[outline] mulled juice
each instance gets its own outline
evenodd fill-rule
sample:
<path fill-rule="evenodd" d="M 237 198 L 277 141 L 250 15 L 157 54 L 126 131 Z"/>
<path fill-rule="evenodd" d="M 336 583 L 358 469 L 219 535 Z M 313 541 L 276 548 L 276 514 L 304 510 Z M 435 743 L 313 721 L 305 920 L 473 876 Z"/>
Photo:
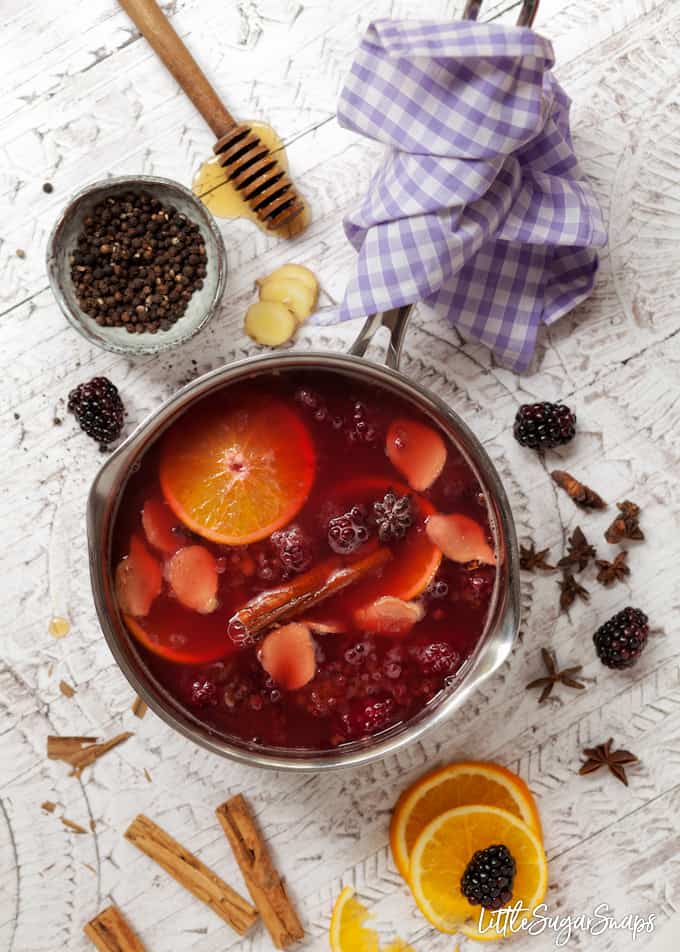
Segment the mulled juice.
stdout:
<path fill-rule="evenodd" d="M 116 596 L 124 620 L 155 679 L 192 715 L 218 734 L 265 746 L 326 750 L 373 735 L 414 716 L 443 689 L 470 656 L 483 633 L 496 578 L 496 554 L 487 501 L 479 481 L 456 444 L 427 416 L 394 392 L 335 371 L 264 373 L 255 379 L 230 385 L 196 403 L 161 436 L 128 482 L 117 514 L 113 545 Z"/>

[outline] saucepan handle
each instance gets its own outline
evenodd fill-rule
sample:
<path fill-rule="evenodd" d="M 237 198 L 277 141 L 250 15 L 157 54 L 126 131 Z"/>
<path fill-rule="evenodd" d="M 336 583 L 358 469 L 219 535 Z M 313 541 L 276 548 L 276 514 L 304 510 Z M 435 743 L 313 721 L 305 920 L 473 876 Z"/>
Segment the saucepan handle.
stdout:
<path fill-rule="evenodd" d="M 403 341 L 407 325 L 414 305 L 410 304 L 369 316 L 360 331 L 349 351 L 351 355 L 363 357 L 374 336 L 381 328 L 386 327 L 389 331 L 389 340 L 385 357 L 385 364 L 392 369 L 398 368 Z"/>
<path fill-rule="evenodd" d="M 531 27 L 539 6 L 539 0 L 523 0 L 522 6 L 519 13 L 517 24 L 519 26 Z M 463 19 L 476 20 L 478 16 L 483 0 L 467 0 L 462 17 Z"/>

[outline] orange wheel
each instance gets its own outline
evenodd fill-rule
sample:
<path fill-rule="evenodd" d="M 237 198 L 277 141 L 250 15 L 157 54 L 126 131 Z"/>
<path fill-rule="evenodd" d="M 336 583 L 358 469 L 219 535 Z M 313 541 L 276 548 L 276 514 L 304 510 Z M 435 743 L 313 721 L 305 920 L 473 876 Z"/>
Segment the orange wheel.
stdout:
<path fill-rule="evenodd" d="M 420 778 L 401 795 L 394 809 L 390 826 L 390 843 L 396 865 L 404 878 L 408 879 L 411 853 L 419 834 L 435 818 L 450 809 L 466 805 L 487 805 L 502 808 L 516 815 L 541 836 L 541 824 L 535 801 L 528 787 L 520 777 L 503 767 L 494 763 L 467 761 L 450 764 L 432 771 Z"/>
<path fill-rule="evenodd" d="M 248 403 L 242 397 L 239 405 L 227 405 L 222 409 L 201 415 L 200 405 L 176 424 L 165 438 L 161 453 L 160 480 L 164 496 L 177 517 L 188 527 L 203 537 L 222 544 L 241 545 L 264 539 L 293 519 L 306 500 L 313 482 L 315 471 L 315 454 L 310 434 L 296 413 L 281 402 L 252 398 Z"/>

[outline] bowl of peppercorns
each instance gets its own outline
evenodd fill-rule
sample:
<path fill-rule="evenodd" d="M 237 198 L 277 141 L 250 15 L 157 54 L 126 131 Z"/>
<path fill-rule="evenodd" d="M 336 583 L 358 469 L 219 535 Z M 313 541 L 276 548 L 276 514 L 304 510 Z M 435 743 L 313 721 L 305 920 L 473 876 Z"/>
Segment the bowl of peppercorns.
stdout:
<path fill-rule="evenodd" d="M 147 176 L 111 178 L 89 186 L 75 195 L 54 226 L 47 246 L 47 268 L 52 291 L 67 320 L 92 343 L 111 351 L 132 356 L 150 355 L 175 346 L 194 336 L 213 317 L 224 291 L 227 273 L 226 253 L 222 237 L 209 211 L 189 190 L 172 180 Z"/>

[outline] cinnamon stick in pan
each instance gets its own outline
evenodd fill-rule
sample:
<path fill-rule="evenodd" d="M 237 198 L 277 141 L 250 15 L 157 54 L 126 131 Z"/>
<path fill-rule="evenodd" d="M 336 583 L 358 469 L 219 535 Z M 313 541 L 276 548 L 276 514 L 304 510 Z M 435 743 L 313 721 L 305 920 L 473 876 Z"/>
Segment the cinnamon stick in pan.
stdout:
<path fill-rule="evenodd" d="M 254 597 L 229 620 L 229 635 L 237 642 L 251 638 L 273 625 L 293 618 L 315 605 L 384 566 L 393 557 L 387 547 L 380 547 L 351 561 L 338 557 L 330 558 L 287 582 Z"/>

